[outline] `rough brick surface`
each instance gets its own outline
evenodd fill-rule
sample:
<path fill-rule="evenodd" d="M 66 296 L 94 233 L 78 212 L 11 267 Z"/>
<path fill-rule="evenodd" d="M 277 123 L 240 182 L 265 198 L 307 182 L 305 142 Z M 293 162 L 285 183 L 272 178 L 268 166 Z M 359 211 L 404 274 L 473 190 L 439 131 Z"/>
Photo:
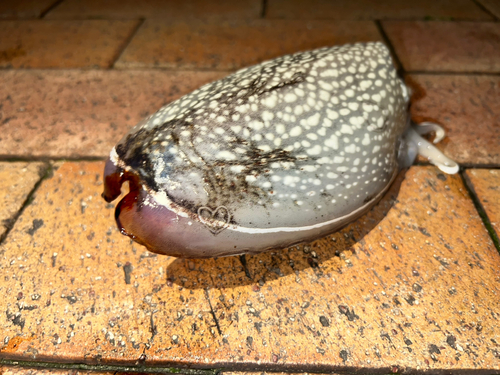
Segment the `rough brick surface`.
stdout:
<path fill-rule="evenodd" d="M 125 0 L 66 0 L 47 14 L 46 18 L 53 19 L 97 18 L 112 19 L 135 19 L 139 18 L 184 19 L 189 18 L 212 19 L 227 19 L 260 18 L 262 11 L 262 0 L 241 0 L 237 1 L 225 0 L 219 0 L 215 2 L 210 2 L 202 0 L 186 0 L 182 1 L 170 0 L 149 0 L 145 1 Z"/>
<path fill-rule="evenodd" d="M 161 67 L 173 69 L 202 69 L 233 70 L 260 62 L 264 60 L 290 53 L 333 45 L 365 41 L 382 40 L 374 23 L 366 21 L 339 21 L 335 22 L 325 21 L 271 21 L 267 20 L 212 22 L 165 22 L 158 20 L 146 20 L 114 66 L 121 68 L 152 67 Z"/>
<path fill-rule="evenodd" d="M 0 162 L 0 239 L 4 236 L 5 231 L 13 225 L 12 221 L 25 202 L 29 194 L 46 170 L 46 165 L 42 163 L 34 163 L 18 162 L 14 163 Z"/>
<path fill-rule="evenodd" d="M 486 169 L 468 169 L 465 174 L 466 177 L 471 188 L 476 195 L 490 222 L 498 237 L 500 237 L 500 170 Z"/>
<path fill-rule="evenodd" d="M 131 127 L 144 117 L 154 112 L 167 103 L 195 89 L 203 84 L 221 77 L 222 73 L 198 72 L 120 71 L 0 71 L 0 99 L 3 105 L 0 115 L 1 130 L 0 135 L 0 153 L 4 155 L 29 157 L 42 156 L 55 158 L 70 157 L 106 157 L 111 149 Z"/>
<path fill-rule="evenodd" d="M 0 67 L 5 68 L 105 68 L 110 66 L 124 46 L 126 42 L 138 25 L 138 21 L 126 21 L 90 20 L 76 21 L 21 20 L 17 21 L 5 21 L 0 23 L 0 35 L 9 35 L 9 38 L 0 38 Z"/>
<path fill-rule="evenodd" d="M 208 2 L 199 0 L 63 0 L 0 0 L 0 111 L 0 308 L 0 359 L 99 365 L 152 366 L 212 369 L 204 375 L 215 375 L 215 369 L 224 369 L 223 375 L 256 375 L 266 371 L 330 373 L 457 373 L 500 374 L 500 257 L 470 197 L 471 190 L 498 236 L 500 219 L 499 169 L 500 163 L 500 23 L 500 8 L 497 0 L 390 0 L 378 2 L 363 0 L 253 0 Z M 200 260 L 182 260 L 152 254 L 119 233 L 114 222 L 114 203 L 108 205 L 101 199 L 103 162 L 56 162 L 52 175 L 40 183 L 31 201 L 22 206 L 49 163 L 4 161 L 18 159 L 105 158 L 113 145 L 139 120 L 174 99 L 233 70 L 288 53 L 330 45 L 382 39 L 375 21 L 379 19 L 405 70 L 415 73 L 406 77 L 413 89 L 412 117 L 418 122 L 428 120 L 442 124 L 449 136 L 437 146 L 464 166 L 489 169 L 467 169 L 460 175 L 446 176 L 433 167 L 413 167 L 401 175 L 378 206 L 339 232 L 310 243 L 253 256 Z M 126 375 L 117 371 L 107 373 L 0 366 L 1 375 Z M 177 72 L 150 68 L 181 69 Z"/>
<path fill-rule="evenodd" d="M 382 1 L 358 0 L 340 0 L 335 1 L 323 0 L 312 0 L 308 1 L 294 0 L 268 0 L 267 5 L 266 17 L 271 18 L 306 19 L 395 19 L 452 19 L 485 20 L 491 19 L 490 15 L 472 2 L 468 0 L 422 0 L 418 1 L 406 0 L 386 0 Z"/>
<path fill-rule="evenodd" d="M 310 244 L 248 257 L 244 263 L 237 257 L 202 260 L 183 260 L 151 254 L 118 233 L 113 220 L 113 207 L 101 201 L 103 163 L 65 163 L 41 185 L 32 204 L 26 209 L 1 247 L 0 267 L 2 275 L 0 329 L 2 333 L 0 355 L 5 358 L 135 364 L 144 352 L 147 365 L 185 365 L 240 370 L 251 369 L 286 369 L 291 366 L 300 371 L 368 370 L 373 371 L 449 371 L 466 368 L 499 371 L 498 353 L 500 336 L 498 305 L 500 256 L 494 248 L 459 176 L 445 176 L 432 167 L 414 167 L 408 171 L 404 180 L 400 177 L 387 195 L 373 210 L 341 231 Z"/>
<path fill-rule="evenodd" d="M 496 73 L 500 72 L 500 24 L 491 22 L 426 22 L 384 21 L 382 24 L 405 70 L 412 71 L 459 72 L 487 72 Z"/>
<path fill-rule="evenodd" d="M 447 133 L 447 137 L 437 145 L 447 155 L 461 164 L 472 165 L 500 165 L 500 108 L 498 104 L 500 100 L 500 78 L 495 76 L 428 75 L 410 75 L 407 79 L 407 83 L 413 88 L 413 94 L 411 111 L 413 120 L 417 122 L 432 121 L 442 125 Z"/>

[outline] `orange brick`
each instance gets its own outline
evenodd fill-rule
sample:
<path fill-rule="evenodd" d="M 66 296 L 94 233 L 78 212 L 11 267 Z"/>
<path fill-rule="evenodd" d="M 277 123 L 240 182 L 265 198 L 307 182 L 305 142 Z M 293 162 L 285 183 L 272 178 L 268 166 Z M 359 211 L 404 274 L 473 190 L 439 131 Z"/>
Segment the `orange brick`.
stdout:
<path fill-rule="evenodd" d="M 497 237 L 500 237 L 500 171 L 492 169 L 467 169 L 465 175 L 469 185 L 476 195 L 494 230 L 496 231 Z"/>
<path fill-rule="evenodd" d="M 414 167 L 402 176 L 374 209 L 339 232 L 309 244 L 247 257 L 245 264 L 238 257 L 198 260 L 184 260 L 154 255 L 119 234 L 113 221 L 113 209 L 100 198 L 103 163 L 65 163 L 38 188 L 34 201 L 25 210 L 1 248 L 0 267 L 2 275 L 0 313 L 1 358 L 69 361 L 81 363 L 136 364 L 141 355 L 145 366 L 180 366 L 237 369 L 246 368 L 276 370 L 293 367 L 297 371 L 417 372 L 499 371 L 497 340 L 500 334 L 498 307 L 500 257 L 493 245 L 459 176 L 444 176 L 434 167 Z M 44 220 L 34 231 L 34 220 Z"/>
<path fill-rule="evenodd" d="M 410 75 L 407 79 L 408 84 L 414 89 L 411 111 L 415 122 L 432 121 L 443 125 L 448 136 L 437 145 L 446 155 L 462 164 L 471 165 L 500 165 L 500 159 L 500 109 L 498 105 L 500 98 L 500 78 L 495 76 L 430 75 Z"/>
<path fill-rule="evenodd" d="M 3 126 L 0 135 L 0 149 L 3 155 L 30 157 L 39 156 L 55 158 L 106 157 L 111 149 L 140 119 L 154 112 L 167 103 L 195 89 L 203 84 L 221 77 L 224 73 L 196 72 L 127 71 L 64 71 L 13 70 L 0 72 L 0 95 L 3 105 L 0 122 Z"/>
<path fill-rule="evenodd" d="M 500 72 L 500 24 L 485 22 L 424 22 L 384 21 L 382 24 L 405 70 L 413 72 L 418 71 L 453 72 Z"/>
<path fill-rule="evenodd" d="M 4 235 L 6 230 L 13 224 L 13 220 L 25 202 L 29 194 L 46 170 L 46 165 L 42 163 L 37 163 L 15 162 L 10 163 L 6 162 L 0 162 L 0 240 Z"/>
<path fill-rule="evenodd" d="M 36 18 L 40 17 L 43 12 L 49 9 L 50 6 L 55 3 L 56 0 L 2 0 L 0 3 L 0 19 L 8 19 L 31 18 Z"/>
<path fill-rule="evenodd" d="M 415 167 L 410 169 L 399 189 L 397 183 L 375 209 L 340 232 L 308 246 L 247 258 L 247 270 L 251 278 L 222 271 L 231 263 L 222 259 L 212 274 L 223 275 L 207 283 L 212 301 L 223 300 L 214 310 L 223 333 L 229 337 L 228 347 L 242 346 L 245 350 L 252 341 L 246 357 L 279 364 L 297 363 L 334 366 L 338 369 L 350 368 L 360 372 L 382 368 L 390 363 L 392 372 L 413 369 L 423 371 L 433 369 L 484 368 L 498 369 L 499 365 L 494 353 L 480 356 L 480 362 L 462 355 L 472 336 L 477 344 L 499 335 L 495 316 L 488 316 L 498 305 L 499 280 L 497 271 L 500 260 L 466 192 L 459 176 L 444 176 L 432 168 Z M 488 297 L 470 300 L 474 293 L 487 293 Z M 207 263 L 198 261 L 194 268 L 207 269 Z M 488 262 L 483 257 L 483 250 L 487 255 Z M 487 301 L 481 308 L 474 307 Z M 238 316 L 239 320 L 226 318 Z M 472 238 L 480 233 L 480 238 Z"/>
<path fill-rule="evenodd" d="M 198 22 L 194 23 L 184 22 L 167 23 L 159 20 L 146 20 L 114 66 L 121 68 L 152 67 L 161 67 L 173 69 L 204 69 L 233 70 L 285 54 L 327 46 L 364 41 L 382 40 L 374 23 L 366 21 L 341 21 L 337 22 L 321 21 L 278 21 L 260 20 L 252 21 Z"/>
<path fill-rule="evenodd" d="M 127 40 L 138 25 L 138 21 L 116 21 L 100 20 L 66 21 L 26 20 L 24 21 L 6 21 L 0 22 L 0 35 L 9 35 L 9 38 L 0 38 L 0 67 L 7 68 L 105 68 L 111 66 Z"/>
<path fill-rule="evenodd" d="M 255 18 L 260 18 L 262 11 L 262 1 L 258 0 L 242 0 L 238 1 L 224 0 L 220 0 L 216 2 L 209 2 L 202 0 L 186 0 L 182 1 L 170 0 L 150 0 L 146 1 L 124 0 L 109 0 L 105 1 L 93 0 L 66 0 L 59 5 L 53 10 L 47 14 L 46 18 L 53 19 L 68 19 L 93 18 L 116 19 L 157 18 L 165 19 L 192 18 L 226 19 Z"/>
<path fill-rule="evenodd" d="M 363 19 L 367 20 L 382 19 L 422 19 L 426 18 L 449 19 L 486 20 L 492 19 L 489 15 L 471 1 L 465 0 L 421 0 L 417 2 L 410 0 L 387 0 L 374 2 L 369 0 L 339 0 L 335 1 L 321 0 L 311 0 L 306 2 L 299 0 L 268 0 L 267 5 L 266 17 L 271 18 L 306 19 L 347 19 L 356 20 Z"/>
<path fill-rule="evenodd" d="M 119 233 L 114 222 L 114 206 L 105 203 L 101 196 L 103 163 L 66 163 L 54 171 L 52 178 L 44 181 L 37 192 L 33 204 L 26 208 L 5 242 L 1 246 L 0 268 L 2 276 L 0 291 L 3 296 L 0 305 L 4 313 L 0 315 L 1 358 L 19 358 L 20 348 L 27 354 L 20 357 L 40 360 L 49 358 L 61 362 L 100 362 L 99 357 L 111 359 L 116 363 L 131 360 L 122 356 L 132 354 L 136 363 L 147 346 L 156 343 L 166 350 L 169 348 L 186 353 L 186 358 L 193 358 L 203 348 L 212 344 L 211 327 L 214 322 L 204 293 L 192 294 L 190 290 L 167 281 L 170 258 L 155 256 Z M 147 362 L 154 363 L 163 355 L 154 351 L 147 351 Z M 196 342 L 190 342 L 189 348 L 184 344 L 195 336 Z M 27 349 L 26 345 L 36 349 L 36 353 Z"/>

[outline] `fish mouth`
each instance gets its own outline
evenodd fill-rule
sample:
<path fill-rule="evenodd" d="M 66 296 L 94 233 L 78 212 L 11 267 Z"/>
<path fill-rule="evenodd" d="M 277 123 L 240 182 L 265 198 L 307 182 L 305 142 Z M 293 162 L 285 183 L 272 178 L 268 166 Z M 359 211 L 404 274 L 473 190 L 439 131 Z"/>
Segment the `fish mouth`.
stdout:
<path fill-rule="evenodd" d="M 104 190 L 101 195 L 104 200 L 109 203 L 116 199 L 121 193 L 122 179 L 123 173 L 123 169 L 114 164 L 109 157 L 108 158 L 105 164 L 104 173 Z"/>
<path fill-rule="evenodd" d="M 144 243 L 133 232 L 127 229 L 128 225 L 124 225 L 124 222 L 128 224 L 131 220 L 129 213 L 136 210 L 140 206 L 141 196 L 141 190 L 139 182 L 139 177 L 133 173 L 127 171 L 109 157 L 106 162 L 104 170 L 104 190 L 101 196 L 106 202 L 110 203 L 119 197 L 122 193 L 122 187 L 125 182 L 128 182 L 129 191 L 125 195 L 118 203 L 115 210 L 115 220 L 121 233 L 144 245 Z M 127 220 L 122 220 L 124 216 Z"/>
<path fill-rule="evenodd" d="M 120 166 L 122 162 L 118 159 L 114 160 L 112 156 L 106 162 L 104 172 L 104 190 L 102 194 L 103 199 L 108 203 L 113 201 L 122 195 L 122 185 L 128 181 L 129 190 L 118 203 L 115 210 L 115 220 L 120 233 L 130 238 L 134 241 L 146 247 L 149 251 L 160 254 L 180 257 L 185 256 L 186 248 L 180 243 L 176 237 L 171 235 L 172 229 L 165 231 L 167 227 L 175 227 L 180 218 L 176 213 L 156 203 L 149 192 L 143 185 L 139 176 L 132 171 Z M 177 232 L 182 238 L 182 233 Z"/>
<path fill-rule="evenodd" d="M 125 182 L 128 182 L 128 193 L 120 200 L 115 209 L 115 220 L 120 233 L 129 237 L 142 245 L 146 245 L 144 241 L 134 233 L 133 226 L 134 218 L 131 212 L 139 212 L 145 198 L 141 188 L 138 176 L 126 170 L 115 163 L 110 157 L 106 162 L 104 172 L 104 190 L 102 194 L 103 199 L 109 203 L 118 198 L 122 193 L 122 187 Z"/>

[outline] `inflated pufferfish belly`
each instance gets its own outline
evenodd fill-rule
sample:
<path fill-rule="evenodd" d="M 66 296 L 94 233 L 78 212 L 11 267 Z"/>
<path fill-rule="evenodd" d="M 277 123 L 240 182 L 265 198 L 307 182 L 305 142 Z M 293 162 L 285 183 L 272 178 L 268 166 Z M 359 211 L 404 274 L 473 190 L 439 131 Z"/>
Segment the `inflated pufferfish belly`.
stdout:
<path fill-rule="evenodd" d="M 419 135 L 409 129 L 409 95 L 405 85 L 397 76 L 388 49 L 381 43 L 367 43 L 328 48 L 288 55 L 241 70 L 221 80 L 208 84 L 161 109 L 132 129 L 113 149 L 106 165 L 104 197 L 108 202 L 118 197 L 122 183 L 129 180 L 130 192 L 117 206 L 116 219 L 121 231 L 154 252 L 181 257 L 211 257 L 254 252 L 283 247 L 322 236 L 338 229 L 359 216 L 374 204 L 387 189 L 404 163 L 411 164 L 420 145 L 411 142 Z M 443 156 L 449 168 L 456 169 L 456 164 Z"/>

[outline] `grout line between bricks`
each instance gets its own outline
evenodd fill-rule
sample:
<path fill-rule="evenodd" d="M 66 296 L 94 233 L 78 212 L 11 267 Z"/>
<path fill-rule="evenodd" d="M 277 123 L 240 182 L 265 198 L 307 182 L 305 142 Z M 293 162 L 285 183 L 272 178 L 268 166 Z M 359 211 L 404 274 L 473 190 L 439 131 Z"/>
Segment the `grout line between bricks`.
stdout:
<path fill-rule="evenodd" d="M 474 169 L 472 168 L 479 169 L 500 169 L 500 164 L 483 164 L 477 163 L 479 164 L 467 163 L 460 163 L 460 167 L 463 169 Z"/>
<path fill-rule="evenodd" d="M 466 169 L 500 169 L 500 164 L 496 164 L 492 163 L 493 164 L 477 163 L 478 164 L 470 163 L 459 163 L 461 170 Z M 417 160 L 411 165 L 414 166 L 432 166 L 434 165 L 429 162 L 424 160 L 420 161 L 421 160 Z"/>
<path fill-rule="evenodd" d="M 467 17 L 454 18 L 450 16 L 446 17 L 446 16 L 439 17 L 439 16 L 425 16 L 421 17 L 397 18 L 383 18 L 379 21 L 404 22 L 420 22 L 418 21 L 427 22 L 443 22 L 441 23 L 450 22 L 458 23 L 461 22 L 487 23 L 495 23 L 496 19 L 484 18 L 479 19 L 477 18 L 465 18 Z M 363 20 L 362 18 L 357 20 Z"/>
<path fill-rule="evenodd" d="M 144 23 L 145 20 L 146 19 L 142 18 L 137 20 L 137 24 L 128 37 L 123 43 L 122 47 L 118 49 L 118 50 L 115 56 L 114 56 L 110 65 L 108 68 L 110 69 L 114 69 L 116 63 L 126 49 L 127 48 L 139 29 Z"/>
<path fill-rule="evenodd" d="M 214 68 L 205 68 L 203 67 L 186 69 L 182 68 L 178 69 L 179 68 L 171 68 L 163 66 L 136 66 L 128 68 L 118 67 L 113 66 L 113 70 L 118 71 L 158 71 L 181 72 L 210 72 L 225 73 L 228 75 L 233 73 L 241 69 L 248 67 L 249 66 L 245 66 L 240 68 L 235 68 L 234 70 L 222 69 L 219 70 Z"/>
<path fill-rule="evenodd" d="M 499 254 L 500 254 L 500 240 L 480 200 L 475 191 L 474 186 L 471 180 L 467 176 L 464 169 L 460 174 L 462 178 L 464 185 L 470 196 L 478 213 L 482 220 L 491 238 L 493 243 Z"/>
<path fill-rule="evenodd" d="M 243 374 L 247 373 L 264 372 L 277 375 L 283 374 L 295 374 L 306 373 L 322 375 L 333 373 L 338 374 L 374 374 L 384 375 L 393 374 L 395 366 L 388 368 L 386 366 L 378 368 L 368 368 L 349 366 L 326 366 L 321 364 L 317 364 L 315 369 L 310 363 L 307 368 L 293 364 L 289 365 L 279 364 L 271 366 L 261 366 L 263 365 L 252 366 L 247 363 L 239 363 L 233 364 L 229 362 L 222 366 L 215 368 L 205 368 L 197 369 L 182 367 L 150 366 L 140 365 L 135 366 L 117 365 L 95 365 L 79 363 L 69 363 L 41 362 L 20 360 L 0 359 L 0 365 L 30 368 L 40 368 L 49 370 L 54 369 L 82 370 L 87 371 L 122 373 L 128 372 L 145 374 L 152 373 L 158 374 L 201 375 L 223 375 L 229 372 L 238 372 Z M 469 375 L 492 375 L 491 369 L 477 369 L 471 372 L 470 370 L 461 368 L 453 371 L 454 374 Z M 423 373 L 413 368 L 406 368 L 404 373 L 419 374 Z M 439 367 L 433 374 L 449 373 Z"/>
<path fill-rule="evenodd" d="M 450 16 L 448 17 L 433 17 L 423 16 L 419 17 L 395 18 L 390 17 L 378 18 L 363 18 L 359 17 L 350 18 L 342 17 L 338 18 L 334 17 L 324 18 L 319 17 L 307 18 L 303 18 L 300 16 L 282 16 L 280 17 L 267 17 L 268 20 L 277 21 L 283 20 L 304 21 L 302 22 L 311 21 L 329 21 L 333 22 L 340 21 L 357 21 L 364 22 L 375 21 L 408 22 L 416 22 L 420 21 L 425 22 L 465 22 L 484 23 L 488 22 L 492 23 L 496 23 L 497 19 L 485 18 L 454 18 Z"/>
<path fill-rule="evenodd" d="M 266 18 L 266 17 L 268 2 L 267 0 L 262 0 L 262 7 L 261 18 Z"/>
<path fill-rule="evenodd" d="M 45 155 L 34 156 L 26 155 L 0 155 L 0 162 L 50 162 L 54 163 L 59 162 L 101 162 L 106 160 L 108 156 L 74 156 L 76 157 Z M 460 163 L 461 168 L 475 168 L 500 169 L 500 164 L 490 163 L 492 164 L 478 163 L 477 164 L 471 163 Z M 424 161 L 417 161 L 412 164 L 414 166 L 431 166 L 431 163 Z"/>
<path fill-rule="evenodd" d="M 219 73 L 228 75 L 232 74 L 237 70 L 221 70 L 198 68 L 200 69 L 177 69 L 161 67 L 144 67 L 122 68 L 89 68 L 91 69 L 83 68 L 21 68 L 17 69 L 0 67 L 0 74 L 7 72 L 39 72 L 43 73 L 50 72 L 73 72 L 77 73 L 100 72 L 113 70 L 117 72 L 155 72 L 159 71 L 171 73 L 190 73 L 190 74 L 199 72 L 210 73 Z M 4 155 L 0 155 L 1 158 Z"/>
<path fill-rule="evenodd" d="M 50 370 L 52 369 L 93 371 L 104 372 L 111 372 L 115 373 L 119 372 L 148 373 L 173 374 L 200 375 L 217 375 L 221 370 L 176 368 L 172 367 L 156 367 L 142 365 L 138 366 L 103 365 L 95 365 L 76 363 L 58 363 L 29 361 L 21 361 L 4 359 L 0 359 L 0 365 L 31 368 L 40 368 Z"/>
<path fill-rule="evenodd" d="M 113 58 L 114 61 L 111 67 L 99 68 L 63 68 L 59 67 L 45 68 L 19 68 L 14 69 L 10 67 L 0 67 L 0 72 L 15 71 L 39 71 L 43 72 L 60 71 L 73 71 L 78 72 L 101 71 L 111 70 L 122 71 L 157 71 L 180 72 L 185 72 L 189 73 L 194 72 L 211 72 L 231 74 L 248 66 L 244 66 L 240 68 L 235 68 L 234 70 L 207 68 L 200 67 L 195 69 L 193 68 L 188 69 L 180 68 L 172 68 L 161 66 L 137 66 L 129 68 L 117 67 L 114 66 L 125 48 L 122 48 L 118 53 L 116 58 Z M 435 75 L 440 76 L 445 75 L 468 76 L 487 76 L 496 77 L 500 76 L 500 72 L 462 71 L 463 72 L 451 71 L 405 71 L 403 73 L 408 74 Z M 399 61 L 397 54 L 396 56 L 390 45 L 387 46 Z M 402 66 L 401 65 L 400 71 L 403 71 Z"/>
<path fill-rule="evenodd" d="M 500 76 L 500 72 L 484 72 L 466 71 L 462 72 L 444 71 L 405 71 L 406 74 L 410 74 L 417 75 L 415 74 L 424 75 L 430 75 L 443 76 L 447 75 L 464 76 L 490 76 L 494 77 L 496 76 Z"/>
<path fill-rule="evenodd" d="M 118 71 L 138 71 L 143 72 L 164 71 L 180 73 L 210 72 L 215 73 L 224 73 L 228 75 L 233 73 L 237 70 L 219 70 L 211 68 L 193 68 L 189 69 L 179 68 L 172 68 L 157 66 L 143 66 L 139 67 L 125 68 L 117 67 L 112 69 Z M 483 72 L 465 71 L 461 72 L 445 71 L 404 71 L 404 74 L 409 75 L 409 74 L 445 76 L 445 75 L 466 76 L 486 76 L 495 77 L 500 76 L 500 72 Z M 0 67 L 0 72 L 15 71 L 19 72 L 20 71 L 26 72 L 30 71 L 51 72 L 58 71 L 81 72 L 103 71 L 110 70 L 109 68 L 56 68 L 18 68 L 14 69 L 9 67 Z"/>
<path fill-rule="evenodd" d="M 38 155 L 40 156 L 22 155 L 0 155 L 0 161 L 5 162 L 34 162 L 38 161 L 47 162 L 82 162 L 105 161 L 108 156 L 78 156 L 76 157 L 56 156 Z"/>
<path fill-rule="evenodd" d="M 30 205 L 34 197 L 34 195 L 41 184 L 44 180 L 51 176 L 53 169 L 50 163 L 46 162 L 46 169 L 44 173 L 40 175 L 39 179 L 34 186 L 27 196 L 21 207 L 9 220 L 8 225 L 6 225 L 6 229 L 4 233 L 0 238 L 0 244 L 2 244 L 6 238 L 25 209 L 26 207 Z"/>
<path fill-rule="evenodd" d="M 41 19 L 42 19 L 50 12 L 60 5 L 64 0 L 57 0 L 46 8 L 46 9 L 42 11 L 39 17 Z"/>
<path fill-rule="evenodd" d="M 204 289 L 204 292 L 205 298 L 208 303 L 210 308 L 210 312 L 214 321 L 219 336 L 223 336 L 223 333 L 220 327 L 220 325 L 215 312 L 212 306 L 210 298 L 208 291 L 208 289 Z"/>
<path fill-rule="evenodd" d="M 378 30 L 381 35 L 383 40 L 389 49 L 392 55 L 396 61 L 395 60 L 396 65 L 398 68 L 398 72 L 400 76 L 404 76 L 405 72 L 404 67 L 394 47 L 384 29 L 381 20 L 374 20 L 374 22 Z"/>
<path fill-rule="evenodd" d="M 491 16 L 494 20 L 498 21 L 499 20 L 497 16 L 493 13 L 485 6 L 479 1 L 477 0 L 472 0 L 473 3 L 482 10 Z"/>

